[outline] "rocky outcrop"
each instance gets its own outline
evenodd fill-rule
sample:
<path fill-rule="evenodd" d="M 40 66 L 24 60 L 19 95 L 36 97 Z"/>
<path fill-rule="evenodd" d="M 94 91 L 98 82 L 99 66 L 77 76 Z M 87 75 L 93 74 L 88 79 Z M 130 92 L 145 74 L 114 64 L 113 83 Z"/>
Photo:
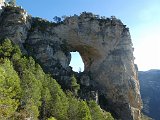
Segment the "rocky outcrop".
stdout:
<path fill-rule="evenodd" d="M 33 18 L 27 15 L 25 10 L 17 7 L 5 7 L 0 17 L 0 39 L 7 37 L 11 39 L 15 43 L 20 45 L 22 50 L 27 54 L 31 55 L 41 64 L 45 71 L 52 74 L 62 86 L 64 89 L 68 89 L 70 84 L 70 76 L 74 73 L 69 65 L 71 58 L 70 52 L 75 51 L 79 52 L 83 60 L 85 67 L 84 73 L 77 73 L 78 80 L 81 85 L 81 89 L 78 95 L 82 98 L 87 99 L 89 95 L 99 103 L 101 107 L 112 112 L 112 113 L 116 118 L 124 120 L 139 120 L 141 115 L 141 107 L 142 107 L 140 94 L 139 87 L 139 81 L 137 77 L 137 71 L 134 63 L 133 50 L 129 30 L 120 20 L 115 18 L 116 17 L 102 19 L 96 16 L 91 13 L 83 13 L 79 16 L 75 15 L 67 18 L 63 21 L 58 23 L 54 23 L 38 18 Z"/>
<path fill-rule="evenodd" d="M 10 39 L 16 44 L 20 45 L 20 47 L 24 50 L 22 45 L 25 41 L 27 37 L 28 31 L 31 27 L 30 21 L 31 19 L 31 17 L 27 15 L 27 12 L 23 9 L 20 8 L 7 6 L 8 7 L 1 7 L 3 8 L 2 10 L 3 12 L 1 13 L 0 20 L 0 38 L 3 39 L 7 37 Z"/>

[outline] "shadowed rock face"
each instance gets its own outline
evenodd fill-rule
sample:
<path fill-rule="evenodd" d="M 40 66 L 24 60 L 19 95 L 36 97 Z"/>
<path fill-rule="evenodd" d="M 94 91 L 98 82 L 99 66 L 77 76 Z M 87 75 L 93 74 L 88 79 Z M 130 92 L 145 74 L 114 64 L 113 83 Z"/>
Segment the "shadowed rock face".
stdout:
<path fill-rule="evenodd" d="M 78 76 L 79 83 L 83 86 L 79 94 L 81 98 L 87 99 L 88 94 L 85 94 L 88 92 L 89 94 L 94 92 L 95 90 L 98 97 L 95 98 L 100 102 L 101 107 L 107 110 L 110 110 L 115 117 L 124 120 L 139 120 L 140 118 L 142 104 L 139 89 L 139 81 L 137 77 L 137 71 L 134 64 L 134 61 L 132 44 L 128 28 L 127 29 L 120 20 L 115 18 L 100 19 L 90 13 L 84 13 L 79 16 L 68 17 L 63 21 L 59 23 L 51 23 L 47 21 L 43 20 L 39 18 L 34 18 L 27 16 L 25 11 L 19 8 L 6 7 L 0 17 L 0 37 L 3 38 L 8 37 L 15 43 L 19 44 L 24 52 L 34 57 L 41 64 L 45 71 L 51 73 L 57 80 L 61 84 L 63 88 L 69 88 L 70 80 L 70 76 L 74 73 L 69 65 L 71 58 L 70 52 L 74 51 L 78 51 L 82 58 L 85 65 L 85 69 L 83 73 L 79 73 Z"/>

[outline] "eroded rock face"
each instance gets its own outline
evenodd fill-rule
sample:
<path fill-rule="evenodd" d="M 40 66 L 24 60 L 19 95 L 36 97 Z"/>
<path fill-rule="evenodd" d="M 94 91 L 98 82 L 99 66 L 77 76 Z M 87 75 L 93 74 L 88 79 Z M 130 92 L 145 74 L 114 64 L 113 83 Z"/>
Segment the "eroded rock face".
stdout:
<path fill-rule="evenodd" d="M 51 23 L 47 21 L 43 20 L 39 18 L 32 18 L 26 14 L 24 10 L 17 8 L 5 7 L 0 17 L 0 37 L 2 38 L 7 37 L 16 43 L 20 45 L 23 51 L 34 57 L 41 64 L 45 71 L 51 73 L 58 81 L 62 86 L 62 87 L 69 88 L 70 80 L 70 76 L 74 73 L 69 65 L 71 58 L 70 52 L 74 51 L 78 51 L 82 58 L 85 65 L 85 69 L 83 73 L 78 74 L 78 79 L 83 87 L 79 94 L 82 98 L 87 99 L 88 93 L 91 95 L 95 94 L 94 99 L 97 100 L 103 109 L 110 110 L 114 116 L 123 120 L 139 120 L 141 115 L 141 107 L 142 107 L 140 94 L 139 89 L 139 81 L 137 77 L 137 71 L 134 64 L 133 49 L 129 31 L 126 27 L 120 20 L 113 17 L 112 18 L 102 19 L 98 18 L 90 13 L 84 13 L 79 16 L 68 17 L 63 21 L 59 23 Z"/>

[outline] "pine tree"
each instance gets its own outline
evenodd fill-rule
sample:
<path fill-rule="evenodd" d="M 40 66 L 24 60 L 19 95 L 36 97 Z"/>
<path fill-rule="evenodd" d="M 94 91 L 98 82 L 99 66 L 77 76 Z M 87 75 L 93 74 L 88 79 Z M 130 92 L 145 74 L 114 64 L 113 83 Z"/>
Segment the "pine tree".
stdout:
<path fill-rule="evenodd" d="M 49 84 L 48 86 L 51 96 L 51 100 L 49 104 L 49 107 L 50 115 L 55 117 L 56 119 L 61 120 L 66 120 L 68 119 L 67 115 L 68 105 L 68 100 L 65 93 L 63 91 L 60 86 L 56 81 L 57 80 L 55 80 L 49 76 L 46 76 Z"/>
<path fill-rule="evenodd" d="M 93 101 L 90 101 L 87 106 L 86 101 L 80 100 L 76 98 L 77 92 L 80 88 L 79 84 L 77 84 L 77 81 L 74 75 L 71 78 L 71 88 L 72 94 L 70 91 L 67 95 L 63 91 L 60 86 L 50 75 L 46 75 L 41 67 L 36 63 L 32 57 L 27 57 L 23 56 L 18 46 L 13 45 L 10 40 L 6 39 L 0 46 L 0 119 L 4 120 L 8 119 L 15 120 L 31 119 L 35 120 L 39 119 L 44 120 L 74 120 L 113 120 L 113 118 L 110 113 L 101 110 L 99 106 Z"/>
<path fill-rule="evenodd" d="M 92 120 L 91 116 L 88 105 L 87 105 L 86 101 L 82 101 L 82 99 L 79 103 L 78 108 L 78 113 L 77 120 Z"/>
<path fill-rule="evenodd" d="M 92 120 L 104 120 L 103 112 L 99 106 L 98 106 L 96 102 L 92 100 L 93 101 L 89 101 L 88 104 L 90 111 L 91 112 Z"/>
<path fill-rule="evenodd" d="M 74 75 L 72 75 L 71 80 L 71 89 L 74 94 L 77 95 L 78 90 L 80 89 L 80 85 L 78 84 L 76 79 Z"/>
<path fill-rule="evenodd" d="M 26 69 L 26 70 L 23 71 L 23 74 L 21 79 L 22 95 L 21 102 L 25 105 L 23 106 L 24 108 L 27 112 L 28 113 L 26 117 L 33 118 L 35 120 L 37 119 L 39 115 L 39 111 L 38 108 L 41 104 L 40 100 L 41 98 L 41 92 L 40 85 L 41 87 L 41 82 L 36 79 L 33 73 Z"/>
<path fill-rule="evenodd" d="M 20 95 L 21 91 L 20 84 L 20 80 L 16 72 L 16 70 L 15 72 L 11 63 L 8 59 L 1 59 L 0 62 L 0 119 L 3 120 L 8 119 L 14 115 L 16 111 L 17 107 L 18 109 Z"/>
<path fill-rule="evenodd" d="M 104 120 L 103 112 L 99 106 L 97 105 L 95 101 L 90 101 L 88 102 L 88 106 L 89 106 L 92 118 L 92 120 Z"/>
<path fill-rule="evenodd" d="M 3 43 L 1 44 L 0 49 L 0 57 L 4 57 L 2 58 L 6 57 L 9 57 L 10 58 L 12 54 L 13 49 L 14 49 L 10 40 L 9 39 L 5 39 Z"/>
<path fill-rule="evenodd" d="M 69 103 L 68 114 L 68 116 L 69 120 L 77 120 L 78 113 L 79 101 L 72 93 L 73 92 L 68 92 L 67 95 Z"/>
<path fill-rule="evenodd" d="M 38 77 L 39 78 L 36 78 L 40 80 L 42 84 L 41 97 L 41 101 L 42 103 L 40 109 L 40 114 L 39 118 L 42 120 L 45 120 L 52 115 L 50 113 L 51 96 L 49 88 L 50 83 L 49 82 L 48 78 L 49 76 L 44 74 L 44 73 L 41 67 L 39 66 L 41 65 L 36 65 L 36 73 Z"/>
<path fill-rule="evenodd" d="M 21 104 L 20 115 L 19 117 L 22 119 L 31 118 L 35 120 L 38 119 L 39 113 L 39 108 L 41 104 L 41 94 L 42 84 L 40 80 L 39 81 L 40 76 L 36 70 L 35 66 L 36 67 L 34 59 L 32 57 L 26 58 L 27 57 L 22 57 L 18 56 L 20 57 L 12 57 L 12 58 L 14 62 L 14 67 L 19 74 L 19 75 L 21 79 L 22 95 L 21 100 Z M 15 53 L 14 55 L 16 55 Z"/>
<path fill-rule="evenodd" d="M 106 112 L 100 108 L 100 106 L 94 101 L 92 100 L 88 102 L 88 104 L 90 111 L 92 119 L 93 120 L 114 120 L 110 113 Z"/>

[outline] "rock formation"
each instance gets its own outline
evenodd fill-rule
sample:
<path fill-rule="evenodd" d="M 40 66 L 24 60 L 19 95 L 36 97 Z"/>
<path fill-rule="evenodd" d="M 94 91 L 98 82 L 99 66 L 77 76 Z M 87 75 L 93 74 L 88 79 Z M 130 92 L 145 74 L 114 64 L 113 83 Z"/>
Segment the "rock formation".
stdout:
<path fill-rule="evenodd" d="M 26 11 L 18 7 L 12 7 L 8 6 L 3 8 L 3 11 L 0 17 L 0 40 L 7 37 L 11 39 L 14 43 L 18 44 L 24 53 L 31 55 L 40 63 L 45 71 L 52 74 L 62 86 L 65 90 L 69 88 L 70 80 L 70 76 L 74 73 L 69 65 L 71 58 L 70 52 L 75 51 L 79 52 L 82 58 L 85 65 L 85 69 L 84 72 L 77 74 L 78 80 L 81 85 L 81 89 L 79 93 L 79 96 L 84 99 L 88 99 L 88 95 L 92 96 L 93 94 L 93 99 L 97 100 L 103 109 L 111 111 L 111 112 L 116 118 L 124 120 L 139 120 L 141 115 L 141 110 L 142 106 L 139 88 L 139 81 L 137 77 L 137 70 L 134 64 L 133 50 L 129 30 L 120 20 L 114 17 L 110 18 L 100 18 L 90 13 L 83 12 L 80 16 L 75 15 L 67 18 L 63 21 L 58 23 L 54 23 L 38 18 L 34 18 L 28 15 L 27 15 Z"/>

